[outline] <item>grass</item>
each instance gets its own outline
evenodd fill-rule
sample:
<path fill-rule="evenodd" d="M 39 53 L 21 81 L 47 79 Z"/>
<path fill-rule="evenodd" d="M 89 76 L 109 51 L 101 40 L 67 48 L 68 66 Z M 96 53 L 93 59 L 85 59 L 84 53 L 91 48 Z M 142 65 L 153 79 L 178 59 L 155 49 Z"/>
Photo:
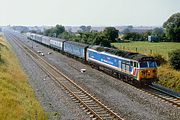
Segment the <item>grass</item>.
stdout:
<path fill-rule="evenodd" d="M 27 82 L 27 77 L 21 68 L 16 57 L 11 50 L 8 44 L 3 39 L 1 35 L 0 38 L 0 53 L 1 57 L 0 62 L 0 119 L 5 120 L 36 120 L 36 119 L 40 120 L 44 120 L 48 119 L 47 115 L 36 99 L 32 89 L 28 83 Z"/>
<path fill-rule="evenodd" d="M 174 90 L 175 91 L 180 92 L 180 71 L 175 70 L 171 68 L 168 64 L 167 64 L 160 66 L 158 69 L 158 76 L 160 80 L 159 79 L 158 83 L 164 86 Z"/>
<path fill-rule="evenodd" d="M 119 49 L 124 50 L 135 52 L 136 52 L 148 55 L 151 54 L 161 54 L 167 61 L 168 59 L 168 53 L 172 51 L 173 50 L 180 48 L 180 43 L 168 42 L 156 42 L 158 43 L 154 42 L 156 43 L 148 42 L 137 42 L 139 41 L 135 42 L 121 43 L 112 43 L 112 45 L 113 45 Z"/>
<path fill-rule="evenodd" d="M 170 42 L 159 42 L 155 43 L 147 42 L 129 42 L 127 43 L 111 43 L 117 48 L 123 50 L 134 52 L 136 52 L 148 55 L 158 54 L 162 55 L 162 57 L 168 61 L 168 53 L 172 51 L 180 48 L 180 43 Z M 168 63 L 164 65 L 163 65 L 158 68 L 158 76 L 159 80 L 158 83 L 175 91 L 180 92 L 180 71 L 175 70 L 171 68 L 169 64 Z"/>

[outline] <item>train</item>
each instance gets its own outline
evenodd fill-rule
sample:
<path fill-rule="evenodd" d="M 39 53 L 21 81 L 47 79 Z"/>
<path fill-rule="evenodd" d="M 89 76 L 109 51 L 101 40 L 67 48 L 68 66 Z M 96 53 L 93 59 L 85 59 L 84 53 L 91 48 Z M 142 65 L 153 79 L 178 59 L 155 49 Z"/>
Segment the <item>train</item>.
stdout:
<path fill-rule="evenodd" d="M 79 59 L 85 63 L 88 64 L 94 68 L 105 72 L 121 80 L 137 85 L 148 85 L 158 80 L 157 73 L 157 65 L 155 60 L 153 57 L 144 55 L 142 54 L 125 51 L 112 48 L 104 47 L 96 45 L 91 45 L 75 42 L 57 38 L 49 37 L 33 33 L 26 33 L 27 38 L 34 41 L 39 43 L 56 50 L 74 58 Z"/>

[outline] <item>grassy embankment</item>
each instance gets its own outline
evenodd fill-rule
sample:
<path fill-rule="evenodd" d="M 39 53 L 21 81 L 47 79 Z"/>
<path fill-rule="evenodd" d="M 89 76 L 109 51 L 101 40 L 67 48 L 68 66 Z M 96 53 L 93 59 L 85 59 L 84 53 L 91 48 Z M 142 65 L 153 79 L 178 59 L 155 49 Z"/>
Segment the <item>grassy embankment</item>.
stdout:
<path fill-rule="evenodd" d="M 127 43 L 112 43 L 112 45 L 113 45 L 119 49 L 134 52 L 136 52 L 148 55 L 158 54 L 162 55 L 168 62 L 168 53 L 179 48 L 180 48 L 180 43 L 166 42 L 153 43 L 147 42 L 131 42 Z M 161 65 L 158 69 L 158 75 L 159 79 L 160 79 L 158 83 L 164 86 L 172 89 L 178 92 L 180 92 L 180 71 L 175 70 L 171 68 L 169 64 L 167 63 L 168 64 Z"/>
<path fill-rule="evenodd" d="M 47 119 L 47 115 L 42 108 L 36 99 L 32 89 L 28 84 L 27 81 L 27 77 L 21 68 L 15 56 L 12 51 L 11 51 L 9 46 L 3 39 L 1 35 L 0 36 L 0 56 L 1 54 L 0 63 L 0 119 L 3 120 L 34 120 L 38 119 L 39 120 L 43 120 Z"/>

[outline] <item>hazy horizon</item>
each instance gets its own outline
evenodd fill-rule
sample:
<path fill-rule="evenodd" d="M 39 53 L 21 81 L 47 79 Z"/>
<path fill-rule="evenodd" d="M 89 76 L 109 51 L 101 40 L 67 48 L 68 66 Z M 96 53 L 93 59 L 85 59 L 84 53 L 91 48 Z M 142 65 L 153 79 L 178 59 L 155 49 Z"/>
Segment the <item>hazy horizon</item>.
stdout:
<path fill-rule="evenodd" d="M 129 0 L 90 0 L 92 1 L 84 0 L 76 0 L 72 1 L 68 0 L 21 0 L 0 0 L 1 4 L 0 11 L 0 26 L 13 25 L 36 26 L 53 26 L 57 24 L 61 24 L 65 26 L 78 26 L 82 25 L 101 26 L 125 26 L 129 25 L 138 26 L 160 26 L 173 14 L 180 12 L 180 0 L 133 0 L 135 1 Z"/>

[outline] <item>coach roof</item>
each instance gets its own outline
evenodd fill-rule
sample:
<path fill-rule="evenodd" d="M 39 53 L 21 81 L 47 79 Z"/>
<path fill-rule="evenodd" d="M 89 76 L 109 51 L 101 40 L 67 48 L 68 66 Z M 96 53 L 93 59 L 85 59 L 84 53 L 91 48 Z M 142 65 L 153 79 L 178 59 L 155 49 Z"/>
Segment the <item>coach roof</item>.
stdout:
<path fill-rule="evenodd" d="M 61 39 L 52 37 L 49 38 L 52 40 L 63 42 L 67 40 L 64 39 Z"/>
<path fill-rule="evenodd" d="M 73 44 L 74 45 L 84 47 L 88 47 L 90 45 L 86 44 L 77 42 L 69 41 L 65 41 L 65 43 Z"/>

